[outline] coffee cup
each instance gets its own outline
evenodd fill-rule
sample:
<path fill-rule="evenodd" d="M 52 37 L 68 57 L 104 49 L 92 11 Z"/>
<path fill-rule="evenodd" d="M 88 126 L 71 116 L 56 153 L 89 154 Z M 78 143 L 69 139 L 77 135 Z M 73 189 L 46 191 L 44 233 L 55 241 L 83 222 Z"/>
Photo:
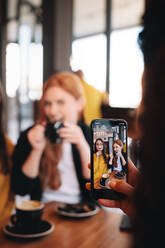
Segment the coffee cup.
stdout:
<path fill-rule="evenodd" d="M 103 174 L 101 180 L 100 178 L 100 182 L 101 186 L 105 186 L 105 182 L 106 180 L 109 176 L 109 174 Z"/>
<path fill-rule="evenodd" d="M 29 230 L 29 229 L 31 230 L 37 227 L 38 224 L 40 223 L 41 219 L 43 213 L 44 205 L 42 202 L 34 200 L 29 200 L 31 201 L 24 201 L 17 203 L 16 204 L 15 208 L 16 212 L 15 214 L 11 216 L 11 221 L 14 226 L 18 229 Z"/>

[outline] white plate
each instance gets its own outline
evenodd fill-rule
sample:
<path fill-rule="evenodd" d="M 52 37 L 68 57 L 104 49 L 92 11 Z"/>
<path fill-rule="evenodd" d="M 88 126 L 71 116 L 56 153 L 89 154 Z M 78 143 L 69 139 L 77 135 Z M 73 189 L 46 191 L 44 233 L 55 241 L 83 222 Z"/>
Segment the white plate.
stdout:
<path fill-rule="evenodd" d="M 57 208 L 56 211 L 57 213 L 63 216 L 71 217 L 80 218 L 84 217 L 88 217 L 92 216 L 96 214 L 100 211 L 100 209 L 97 205 L 96 208 L 93 210 L 88 212 L 80 213 L 68 212 L 60 210 Z"/>
<path fill-rule="evenodd" d="M 47 221 L 43 220 L 42 222 L 43 228 L 44 229 L 39 231 L 41 232 L 37 232 L 28 234 L 19 233 L 14 226 L 10 223 L 7 225 L 2 228 L 4 229 L 2 229 L 5 234 L 11 237 L 15 238 L 28 239 L 32 239 L 46 236 L 51 233 L 54 229 L 55 228 L 54 224 L 51 223 Z"/>

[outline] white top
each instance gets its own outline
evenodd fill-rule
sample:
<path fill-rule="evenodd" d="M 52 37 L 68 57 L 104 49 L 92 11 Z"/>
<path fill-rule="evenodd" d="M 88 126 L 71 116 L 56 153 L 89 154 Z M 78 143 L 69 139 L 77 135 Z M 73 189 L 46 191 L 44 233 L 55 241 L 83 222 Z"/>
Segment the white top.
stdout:
<path fill-rule="evenodd" d="M 120 157 L 118 155 L 117 162 L 117 167 L 114 167 L 114 171 L 115 170 L 119 172 L 123 171 L 122 170 L 122 167 Z"/>
<path fill-rule="evenodd" d="M 49 187 L 43 192 L 42 201 L 45 202 L 55 201 L 73 204 L 74 203 L 78 203 L 80 200 L 80 189 L 79 184 L 76 173 L 72 153 L 72 148 L 70 143 L 63 142 L 63 154 L 62 158 L 57 166 L 60 172 L 61 178 L 61 186 L 56 190 L 50 189 Z"/>

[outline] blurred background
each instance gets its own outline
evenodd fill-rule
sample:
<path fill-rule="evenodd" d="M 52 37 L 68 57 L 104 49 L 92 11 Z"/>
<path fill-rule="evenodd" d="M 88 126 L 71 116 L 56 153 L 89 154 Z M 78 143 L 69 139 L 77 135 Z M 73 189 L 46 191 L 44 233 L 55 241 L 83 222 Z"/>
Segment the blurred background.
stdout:
<path fill-rule="evenodd" d="M 141 19 L 144 9 L 144 0 L 138 0 L 46 0 L 0 0 L 0 79 L 5 89 L 6 95 L 6 113 L 5 124 L 7 133 L 14 143 L 16 142 L 20 132 L 34 123 L 37 116 L 37 103 L 41 96 L 43 82 L 53 73 L 60 70 L 83 70 L 86 81 L 101 91 L 105 91 L 109 92 L 110 111 L 109 117 L 119 117 L 126 118 L 134 113 L 141 99 L 141 77 L 143 69 L 143 60 L 142 55 L 137 43 L 137 38 L 141 28 Z"/>

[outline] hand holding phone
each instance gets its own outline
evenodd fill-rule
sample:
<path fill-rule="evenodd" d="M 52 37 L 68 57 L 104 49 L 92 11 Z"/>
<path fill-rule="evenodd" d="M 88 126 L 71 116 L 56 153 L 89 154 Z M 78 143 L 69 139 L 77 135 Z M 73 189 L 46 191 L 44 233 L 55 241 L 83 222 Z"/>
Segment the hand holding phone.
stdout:
<path fill-rule="evenodd" d="M 125 182 L 120 180 L 113 182 L 115 181 L 110 182 L 110 185 L 113 190 L 117 192 L 121 192 L 125 194 L 127 197 L 124 199 L 117 200 L 103 199 L 98 199 L 99 204 L 100 204 L 106 207 L 113 208 L 120 208 L 125 213 L 129 216 L 134 216 L 134 208 L 131 203 L 130 200 L 130 198 L 134 191 L 134 187 L 136 186 L 138 179 L 139 175 L 139 171 L 135 166 L 132 161 L 128 158 L 128 172 L 129 170 L 128 177 L 128 182 Z M 91 183 L 86 183 L 86 188 L 91 191 Z M 91 171 L 91 164 L 88 164 L 88 167 Z"/>
<path fill-rule="evenodd" d="M 123 180 L 127 181 L 128 164 L 127 159 L 127 125 L 126 121 L 122 120 L 106 119 L 94 119 L 91 124 L 91 128 L 93 144 L 91 148 L 91 179 L 92 183 L 91 186 L 91 190 L 95 199 L 102 198 L 116 200 L 122 199 L 126 196 L 122 193 L 114 191 L 110 186 L 110 182 L 118 180 Z"/>

